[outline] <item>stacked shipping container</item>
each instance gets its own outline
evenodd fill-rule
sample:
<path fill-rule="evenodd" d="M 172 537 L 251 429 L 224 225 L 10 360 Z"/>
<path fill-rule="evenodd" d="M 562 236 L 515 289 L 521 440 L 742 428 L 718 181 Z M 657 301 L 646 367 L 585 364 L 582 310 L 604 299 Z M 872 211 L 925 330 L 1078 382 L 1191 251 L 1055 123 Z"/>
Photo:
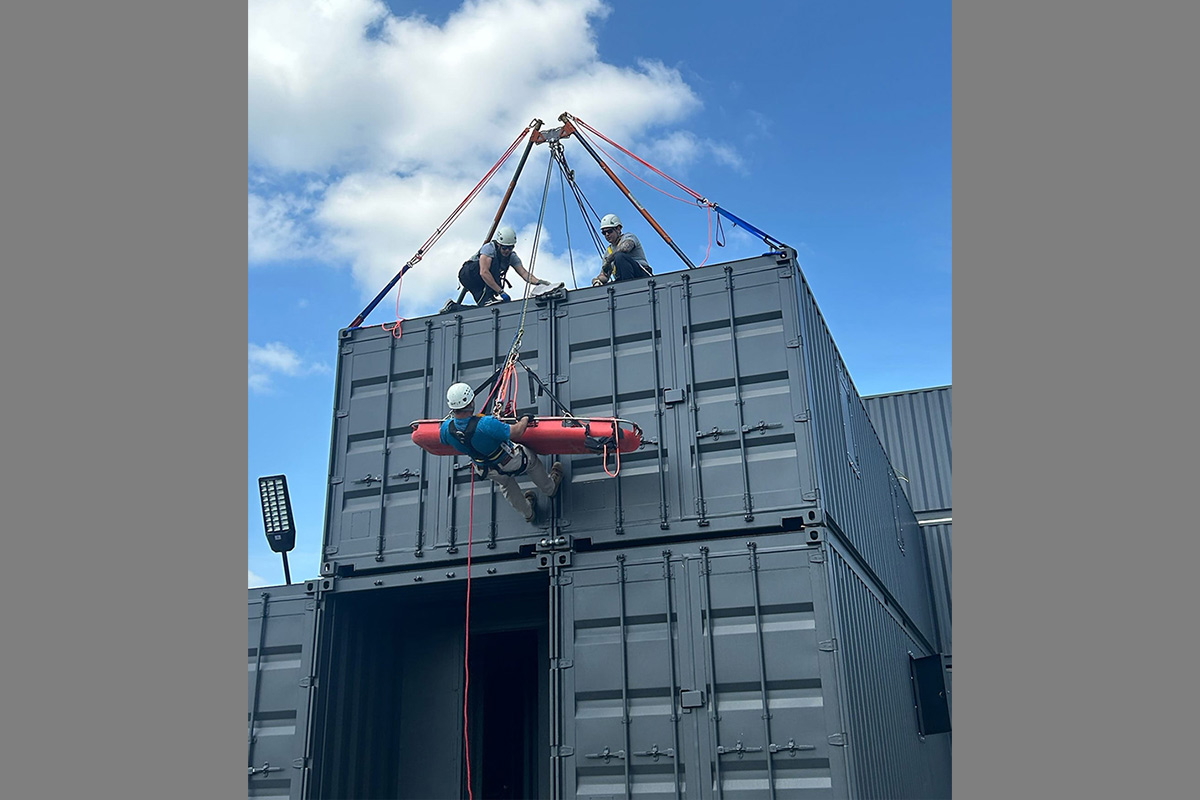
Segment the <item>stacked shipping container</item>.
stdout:
<path fill-rule="evenodd" d="M 322 579 L 271 591 L 308 620 L 296 644 L 255 644 L 277 622 L 269 600 L 251 592 L 251 769 L 262 753 L 263 720 L 294 719 L 291 750 L 264 764 L 290 770 L 251 773 L 252 797 L 462 797 L 469 767 L 474 794 L 489 797 L 949 797 L 949 746 L 923 712 L 940 687 L 916 686 L 912 663 L 936 656 L 938 633 L 918 525 L 791 251 L 787 252 L 547 297 L 523 313 L 519 302 L 405 322 L 399 339 L 377 327 L 341 331 Z M 431 456 L 410 443 L 410 421 L 442 415 L 444 388 L 458 379 L 477 385 L 498 369 L 523 324 L 521 358 L 576 415 L 613 415 L 636 422 L 646 434 L 642 451 L 623 456 L 617 478 L 607 476 L 600 455 L 562 457 L 568 480 L 537 527 L 526 524 L 485 481 L 472 483 L 465 459 Z M 305 678 L 267 698 L 261 656 L 284 648 Z M 463 702 L 465 560 L 469 540 L 473 558 L 470 703 Z M 520 413 L 554 414 L 551 398 L 530 388 Z M 471 733 L 469 760 L 461 737 L 464 713 Z"/>

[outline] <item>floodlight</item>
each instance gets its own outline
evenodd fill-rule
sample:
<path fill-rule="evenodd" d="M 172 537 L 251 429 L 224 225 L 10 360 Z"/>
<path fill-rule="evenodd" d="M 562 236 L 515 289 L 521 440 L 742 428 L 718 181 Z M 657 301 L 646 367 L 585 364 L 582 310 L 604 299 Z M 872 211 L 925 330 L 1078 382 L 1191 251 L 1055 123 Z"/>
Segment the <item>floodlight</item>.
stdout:
<path fill-rule="evenodd" d="M 294 548 L 296 532 L 288 490 L 286 475 L 262 476 L 258 480 L 265 532 L 270 549 L 282 555 L 286 583 L 290 584 L 290 572 L 286 553 Z"/>

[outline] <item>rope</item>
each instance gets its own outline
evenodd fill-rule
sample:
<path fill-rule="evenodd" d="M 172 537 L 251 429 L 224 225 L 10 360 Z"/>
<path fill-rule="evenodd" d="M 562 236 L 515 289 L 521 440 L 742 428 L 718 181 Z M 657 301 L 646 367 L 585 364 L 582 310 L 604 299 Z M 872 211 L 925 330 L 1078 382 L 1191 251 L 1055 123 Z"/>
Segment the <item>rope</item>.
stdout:
<path fill-rule="evenodd" d="M 642 164 L 689 194 L 696 200 L 703 204 L 712 204 L 696 192 L 637 156 L 590 125 L 577 117 L 571 117 L 572 121 L 585 128 Z"/>
<path fill-rule="evenodd" d="M 471 573 L 473 529 L 473 500 L 475 480 L 475 470 L 472 465 L 471 472 L 467 557 L 466 595 L 464 637 L 464 676 L 463 731 L 467 778 L 468 800 L 473 800 L 469 733 L 468 728 L 468 697 L 470 681 L 469 668 L 469 647 L 471 596 Z"/>
<path fill-rule="evenodd" d="M 523 335 L 529 300 L 531 296 L 531 284 L 526 282 L 519 325 L 504 366 L 504 371 L 499 382 L 503 386 L 498 390 L 493 413 L 499 416 L 506 404 L 511 406 L 510 411 L 515 415 L 517 382 L 515 366 Z M 551 173 L 554 162 L 552 158 L 548 160 L 542 200 L 532 246 L 528 274 L 532 277 L 536 277 L 535 267 L 540 239 L 548 197 Z M 508 386 L 512 386 L 512 395 L 509 394 Z"/>
<path fill-rule="evenodd" d="M 575 122 L 611 144 L 619 150 L 688 193 L 695 199 L 695 205 L 706 207 L 708 222 L 708 229 L 706 253 L 704 260 L 698 266 L 704 266 L 710 258 L 713 241 L 713 230 L 712 217 L 715 204 L 700 195 L 691 189 L 655 167 L 576 117 Z M 577 129 L 575 133 L 602 152 L 614 163 L 630 175 L 656 191 L 680 202 L 691 205 L 690 201 L 665 191 L 647 181 L 628 168 L 604 148 Z M 717 246 L 724 247 L 718 236 Z M 720 226 L 720 220 L 718 216 L 718 229 Z"/>
<path fill-rule="evenodd" d="M 574 288 L 578 290 L 578 286 L 573 259 L 573 254 L 570 236 L 568 215 L 565 191 L 565 180 L 560 166 L 559 180 L 564 214 L 564 226 L 568 247 L 568 252 L 570 268 Z"/>
<path fill-rule="evenodd" d="M 515 151 L 523 139 L 528 135 L 532 128 L 532 122 L 518 136 L 499 159 L 468 194 L 401 269 L 393 280 L 359 316 L 354 325 L 358 324 L 382 298 L 383 293 L 400 282 L 407 271 L 421 260 L 482 190 L 499 169 Z M 400 335 L 396 332 L 403 320 L 398 318 L 391 331 L 398 339 Z M 397 291 L 397 309 L 399 301 L 399 291 Z"/>
<path fill-rule="evenodd" d="M 619 474 L 620 468 L 620 449 L 618 424 L 615 418 L 612 423 L 613 427 L 613 439 L 616 444 L 614 448 L 616 453 L 616 467 L 614 472 L 609 472 L 607 465 L 608 451 L 608 445 L 603 446 L 603 458 L 602 465 L 606 474 L 611 477 L 615 477 Z"/>

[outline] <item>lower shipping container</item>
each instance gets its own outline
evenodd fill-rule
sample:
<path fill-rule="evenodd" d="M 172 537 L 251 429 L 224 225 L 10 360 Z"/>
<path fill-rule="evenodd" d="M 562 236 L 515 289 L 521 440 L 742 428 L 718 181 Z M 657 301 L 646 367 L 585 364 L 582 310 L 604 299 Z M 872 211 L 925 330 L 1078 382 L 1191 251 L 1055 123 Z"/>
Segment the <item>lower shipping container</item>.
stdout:
<path fill-rule="evenodd" d="M 510 798 L 859 798 L 950 797 L 949 715 L 943 659 L 831 528 L 817 527 L 794 533 L 579 552 L 544 541 L 534 557 L 477 564 L 472 568 L 468 678 L 465 569 L 461 565 L 326 579 L 249 592 L 250 798 L 463 798 Z"/>

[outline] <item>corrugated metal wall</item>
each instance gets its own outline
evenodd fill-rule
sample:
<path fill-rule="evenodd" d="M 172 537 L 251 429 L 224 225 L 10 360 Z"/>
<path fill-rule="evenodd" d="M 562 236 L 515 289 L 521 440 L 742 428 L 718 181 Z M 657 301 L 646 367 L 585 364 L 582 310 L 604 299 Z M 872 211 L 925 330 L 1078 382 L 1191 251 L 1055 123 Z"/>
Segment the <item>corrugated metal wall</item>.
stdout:
<path fill-rule="evenodd" d="M 916 513 L 952 509 L 952 387 L 946 386 L 899 393 L 869 396 L 862 400 L 895 469 L 907 479 L 901 482 Z"/>
<path fill-rule="evenodd" d="M 837 616 L 835 626 L 842 664 L 850 767 L 853 777 L 853 794 L 855 798 L 886 800 L 898 798 L 951 798 L 951 752 L 949 735 L 942 734 L 920 737 L 909 670 L 909 656 L 931 655 L 889 611 L 877 589 L 873 590 L 836 546 L 828 548 L 830 585 Z"/>
<path fill-rule="evenodd" d="M 937 640 L 929 594 L 928 572 L 917 521 L 867 414 L 809 287 L 801 276 L 799 297 L 810 401 L 822 506 L 831 517 L 834 525 L 855 549 L 886 589 L 892 593 L 931 643 Z"/>
<path fill-rule="evenodd" d="M 938 619 L 940 648 L 943 653 L 952 653 L 952 522 L 935 523 L 931 520 L 952 520 L 952 387 L 946 386 L 863 398 L 864 405 L 895 469 L 907 478 L 901 484 L 922 523 L 921 533 L 925 546 Z"/>

